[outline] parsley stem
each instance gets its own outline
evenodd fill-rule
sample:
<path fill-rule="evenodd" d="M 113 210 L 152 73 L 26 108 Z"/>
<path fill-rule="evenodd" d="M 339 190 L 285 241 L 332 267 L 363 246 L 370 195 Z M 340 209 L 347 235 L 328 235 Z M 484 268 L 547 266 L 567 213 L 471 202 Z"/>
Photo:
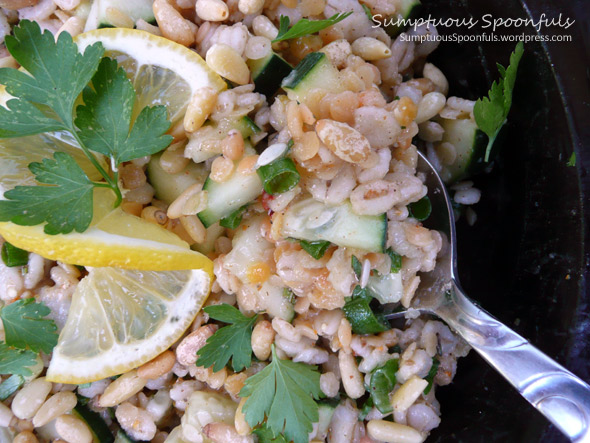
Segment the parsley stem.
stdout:
<path fill-rule="evenodd" d="M 94 155 L 84 144 L 73 125 L 70 125 L 67 129 L 75 138 L 78 143 L 83 151 L 95 167 L 103 177 L 107 183 L 105 184 L 108 186 L 100 186 L 103 187 L 108 187 L 112 189 L 115 194 L 117 198 L 114 207 L 118 207 L 122 201 L 122 195 L 117 183 L 118 183 L 117 172 L 115 172 L 115 179 L 111 178 L 110 176 L 104 169 L 100 164 Z"/>

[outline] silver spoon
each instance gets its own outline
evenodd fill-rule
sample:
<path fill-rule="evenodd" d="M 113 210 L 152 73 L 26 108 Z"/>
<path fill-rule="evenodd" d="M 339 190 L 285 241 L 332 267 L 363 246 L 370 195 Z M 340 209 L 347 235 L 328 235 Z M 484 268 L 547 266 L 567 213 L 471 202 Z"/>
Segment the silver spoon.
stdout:
<path fill-rule="evenodd" d="M 423 313 L 434 314 L 444 321 L 509 382 L 536 408 L 569 438 L 575 443 L 590 442 L 590 386 L 532 345 L 525 339 L 493 317 L 469 299 L 458 284 L 455 223 L 450 198 L 439 175 L 421 152 L 417 170 L 424 173 L 432 206 L 432 212 L 428 220 L 430 228 L 438 230 L 448 239 L 438 259 L 435 270 L 421 275 L 421 282 L 413 301 L 414 307 Z M 404 311 L 386 315 L 387 320 L 405 315 Z"/>

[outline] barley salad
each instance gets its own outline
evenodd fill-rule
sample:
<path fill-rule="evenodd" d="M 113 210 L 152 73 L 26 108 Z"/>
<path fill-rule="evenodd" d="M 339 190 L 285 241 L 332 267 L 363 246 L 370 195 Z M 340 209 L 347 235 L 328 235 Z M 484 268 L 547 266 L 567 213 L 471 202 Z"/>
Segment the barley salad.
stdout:
<path fill-rule="evenodd" d="M 1 138 L 0 167 L 0 236 L 1 245 L 0 442 L 282 442 L 423 442 L 440 423 L 441 407 L 435 396 L 438 387 L 449 384 L 469 347 L 442 322 L 414 311 L 398 329 L 383 320 L 385 309 L 410 308 L 422 273 L 432 271 L 446 239 L 421 224 L 431 213 L 423 178 L 416 170 L 420 148 L 448 182 L 469 223 L 474 223 L 480 193 L 467 178 L 480 167 L 500 126 L 480 124 L 483 104 L 449 95 L 446 75 L 426 59 L 439 43 L 408 41 L 407 35 L 437 34 L 436 28 L 375 27 L 372 15 L 407 18 L 419 8 L 419 0 L 153 0 L 1 0 L 0 23 Z M 516 54 L 500 80 L 513 84 L 520 55 Z"/>

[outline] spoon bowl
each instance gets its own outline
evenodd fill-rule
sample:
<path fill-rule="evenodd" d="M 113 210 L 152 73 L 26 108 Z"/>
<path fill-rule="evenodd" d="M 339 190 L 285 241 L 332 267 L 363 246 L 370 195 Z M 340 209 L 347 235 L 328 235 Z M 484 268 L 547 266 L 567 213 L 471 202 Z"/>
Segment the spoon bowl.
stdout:
<path fill-rule="evenodd" d="M 424 177 L 433 211 L 424 226 L 440 232 L 443 237 L 443 246 L 439 255 L 436 268 L 431 272 L 422 274 L 420 285 L 415 294 L 412 308 L 421 312 L 435 315 L 445 322 L 509 382 L 517 389 L 519 393 L 573 442 L 590 442 L 590 386 L 536 348 L 525 339 L 496 319 L 468 298 L 461 288 L 457 276 L 457 256 L 455 224 L 451 201 L 445 186 L 437 172 L 423 154 L 419 152 L 418 170 Z M 404 316 L 407 310 L 386 315 L 389 320 Z"/>

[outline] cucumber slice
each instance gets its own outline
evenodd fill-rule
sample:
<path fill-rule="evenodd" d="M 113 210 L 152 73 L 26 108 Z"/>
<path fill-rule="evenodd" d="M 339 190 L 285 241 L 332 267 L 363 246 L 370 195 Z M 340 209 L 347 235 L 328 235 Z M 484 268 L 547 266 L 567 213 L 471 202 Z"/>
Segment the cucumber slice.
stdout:
<path fill-rule="evenodd" d="M 290 74 L 293 69 L 293 67 L 280 56 L 273 51 L 268 55 L 261 59 L 247 61 L 248 66 L 252 74 L 254 80 L 256 92 L 264 94 L 268 99 L 273 96 L 280 87 L 283 78 Z"/>
<path fill-rule="evenodd" d="M 387 221 L 386 214 L 375 216 L 358 215 L 353 212 L 350 203 L 346 202 L 338 206 L 328 206 L 311 198 L 308 198 L 291 205 L 284 215 L 282 230 L 283 236 L 302 240 L 313 241 L 322 240 L 329 241 L 339 246 L 349 247 L 372 252 L 384 252 L 387 234 Z"/>
<path fill-rule="evenodd" d="M 329 93 L 335 93 L 342 92 L 344 89 L 340 80 L 338 69 L 333 66 L 331 62 L 325 54 L 320 52 L 315 52 L 307 55 L 288 76 L 284 78 L 281 86 L 287 93 L 289 99 L 298 101 L 306 104 L 313 91 L 319 89 Z"/>
<path fill-rule="evenodd" d="M 208 174 L 204 165 L 190 162 L 183 171 L 173 174 L 164 171 L 160 165 L 160 158 L 161 154 L 152 156 L 147 167 L 147 174 L 150 183 L 154 188 L 156 198 L 163 201 L 168 204 L 172 203 L 181 193 L 189 187 L 197 183 L 204 183 Z"/>
<path fill-rule="evenodd" d="M 88 426 L 92 433 L 94 443 L 110 443 L 114 442 L 114 438 L 108 426 L 101 416 L 98 413 L 91 410 L 79 401 L 78 403 L 72 412 L 76 417 L 84 421 Z M 83 397 L 79 397 L 79 399 Z"/>
<path fill-rule="evenodd" d="M 487 135 L 478 128 L 474 120 L 468 119 L 441 119 L 440 123 L 444 129 L 444 133 L 442 142 L 448 142 L 454 145 L 458 156 L 452 165 L 446 167 L 449 173 L 447 182 L 451 183 L 480 172 L 484 169 L 486 164 L 484 160 L 488 139 Z"/>
<path fill-rule="evenodd" d="M 221 141 L 232 130 L 238 130 L 246 142 L 251 136 L 261 132 L 260 128 L 256 125 L 252 119 L 247 116 L 244 116 L 238 119 L 224 119 L 216 123 L 210 121 L 205 123 L 203 127 L 189 137 L 189 141 L 185 149 L 185 155 L 189 156 L 194 162 L 199 163 L 215 156 L 221 154 L 221 146 L 216 146 L 212 147 L 211 141 Z"/>
<path fill-rule="evenodd" d="M 332 402 L 321 402 L 318 406 L 318 413 L 319 417 L 317 431 L 314 439 L 323 441 L 327 438 L 331 421 L 337 404 L 333 404 Z"/>
<path fill-rule="evenodd" d="M 124 431 L 120 430 L 118 430 L 114 443 L 135 443 L 136 441 L 127 435 Z"/>
<path fill-rule="evenodd" d="M 224 233 L 225 229 L 218 224 L 220 223 L 215 223 L 206 228 L 206 237 L 204 243 L 197 243 L 191 246 L 191 249 L 195 250 L 205 255 L 211 253 L 214 249 L 215 241 Z"/>
<path fill-rule="evenodd" d="M 285 294 L 285 288 L 272 285 L 267 282 L 265 282 L 262 286 L 259 292 L 259 295 L 264 302 L 264 306 L 266 306 L 266 312 L 272 318 L 278 317 L 286 321 L 291 322 L 295 315 L 294 307 L 293 304 Z"/>
<path fill-rule="evenodd" d="M 153 0 L 94 0 L 84 30 L 86 32 L 94 29 L 112 27 L 117 27 L 109 18 L 109 8 L 117 9 L 131 18 L 135 24 L 137 20 L 142 19 L 149 23 L 155 24 L 156 22 L 153 11 Z"/>
<path fill-rule="evenodd" d="M 209 177 L 202 188 L 208 192 L 207 198 L 208 198 L 207 208 L 197 214 L 202 223 L 207 228 L 233 212 L 239 208 L 255 199 L 262 194 L 262 183 L 256 172 L 244 174 L 234 169 L 233 175 L 224 182 L 220 183 L 214 181 Z"/>
<path fill-rule="evenodd" d="M 369 278 L 367 286 L 372 292 L 374 297 L 382 304 L 393 303 L 399 302 L 403 295 L 403 286 L 401 273 L 392 273 L 382 276 L 373 276 Z"/>
<path fill-rule="evenodd" d="M 421 9 L 421 4 L 420 0 L 401 0 L 400 5 L 400 11 L 397 15 L 387 18 L 384 22 L 386 31 L 391 37 L 395 37 L 405 30 L 407 26 L 399 26 L 395 24 L 398 20 L 408 20 L 417 17 Z"/>

